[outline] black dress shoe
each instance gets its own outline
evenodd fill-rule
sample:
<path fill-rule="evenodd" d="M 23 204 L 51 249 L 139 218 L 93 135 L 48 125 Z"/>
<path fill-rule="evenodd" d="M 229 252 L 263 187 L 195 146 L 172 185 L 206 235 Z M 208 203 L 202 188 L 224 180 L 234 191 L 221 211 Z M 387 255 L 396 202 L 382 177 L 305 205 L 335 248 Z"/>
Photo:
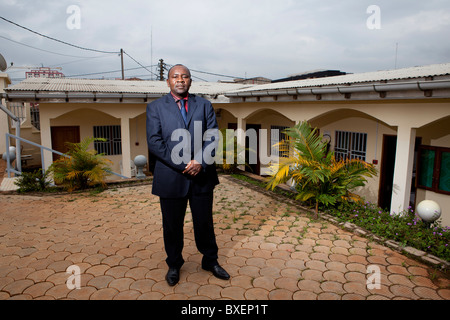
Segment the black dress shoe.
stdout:
<path fill-rule="evenodd" d="M 208 268 L 203 268 L 204 270 L 211 271 L 215 277 L 216 277 L 223 280 L 228 280 L 230 279 L 230 275 L 219 265 L 215 265 L 215 266 Z"/>
<path fill-rule="evenodd" d="M 169 285 L 172 286 L 176 285 L 179 281 L 180 270 L 175 268 L 169 268 L 169 269 L 166 275 L 166 280 Z"/>

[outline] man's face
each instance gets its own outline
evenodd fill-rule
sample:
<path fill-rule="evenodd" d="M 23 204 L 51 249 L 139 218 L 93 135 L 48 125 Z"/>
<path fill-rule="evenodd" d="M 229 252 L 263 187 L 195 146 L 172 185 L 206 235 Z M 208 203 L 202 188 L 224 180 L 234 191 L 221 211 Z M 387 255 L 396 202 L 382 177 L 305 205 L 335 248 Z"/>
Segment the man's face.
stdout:
<path fill-rule="evenodd" d="M 168 78 L 167 83 L 170 88 L 171 92 L 176 96 L 181 98 L 187 96 L 189 89 L 191 85 L 191 78 L 190 71 L 186 67 L 182 66 L 176 66 L 171 69 Z"/>

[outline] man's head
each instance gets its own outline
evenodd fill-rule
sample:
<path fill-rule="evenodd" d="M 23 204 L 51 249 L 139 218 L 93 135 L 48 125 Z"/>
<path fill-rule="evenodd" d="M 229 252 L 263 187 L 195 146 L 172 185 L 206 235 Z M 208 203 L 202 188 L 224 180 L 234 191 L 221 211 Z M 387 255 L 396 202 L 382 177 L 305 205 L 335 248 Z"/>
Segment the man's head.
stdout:
<path fill-rule="evenodd" d="M 176 96 L 180 98 L 185 98 L 188 94 L 189 89 L 192 83 L 191 76 L 189 69 L 183 65 L 177 64 L 169 70 L 167 83 L 170 88 L 171 92 Z"/>

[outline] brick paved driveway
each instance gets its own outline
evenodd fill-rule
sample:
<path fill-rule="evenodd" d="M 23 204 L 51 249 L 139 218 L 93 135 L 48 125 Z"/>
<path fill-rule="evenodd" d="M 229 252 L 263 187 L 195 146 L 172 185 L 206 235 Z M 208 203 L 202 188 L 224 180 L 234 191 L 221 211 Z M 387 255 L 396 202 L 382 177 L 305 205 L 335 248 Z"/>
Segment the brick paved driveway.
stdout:
<path fill-rule="evenodd" d="M 186 262 L 182 269 L 180 284 L 170 288 L 164 279 L 167 270 L 163 245 L 159 199 L 152 195 L 150 185 L 111 189 L 98 194 L 85 193 L 43 196 L 0 195 L 0 299 L 230 299 L 278 299 L 450 299 L 449 280 L 443 275 L 388 248 L 339 228 L 325 221 L 316 221 L 299 209 L 250 189 L 228 177 L 223 176 L 215 194 L 215 218 L 220 263 L 233 277 L 227 281 L 217 279 L 200 267 L 201 256 L 195 246 L 190 215 L 186 215 L 184 257 Z M 369 289 L 366 284 L 367 269 L 372 264 L 381 270 L 379 289 Z M 67 283 L 70 275 L 65 270 L 72 265 L 79 266 L 81 273 L 80 289 L 69 289 Z"/>

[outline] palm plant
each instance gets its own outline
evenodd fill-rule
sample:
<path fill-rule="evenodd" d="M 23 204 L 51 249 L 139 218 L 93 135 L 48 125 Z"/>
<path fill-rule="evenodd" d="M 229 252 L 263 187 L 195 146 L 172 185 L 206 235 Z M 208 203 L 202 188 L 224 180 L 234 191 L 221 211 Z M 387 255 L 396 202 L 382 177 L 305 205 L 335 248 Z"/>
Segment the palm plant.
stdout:
<path fill-rule="evenodd" d="M 289 157 L 280 158 L 280 162 L 271 166 L 272 174 L 268 180 L 267 189 L 273 189 L 278 185 L 289 181 L 293 182 L 298 193 L 296 199 L 303 201 L 314 201 L 316 217 L 319 213 L 319 204 L 327 206 L 334 205 L 338 202 L 359 201 L 361 197 L 350 191 L 357 187 L 365 185 L 367 177 L 376 176 L 376 169 L 370 164 L 360 160 L 354 159 L 336 160 L 334 153 L 327 150 L 327 145 L 323 140 L 323 136 L 318 134 L 317 129 L 313 128 L 306 122 L 302 122 L 294 127 L 284 130 L 290 140 L 280 142 L 278 146 L 281 152 L 289 152 Z"/>
<path fill-rule="evenodd" d="M 70 192 L 79 189 L 85 189 L 92 186 L 99 185 L 105 186 L 105 180 L 109 170 L 111 169 L 107 166 L 113 162 L 103 157 L 103 154 L 98 154 L 96 150 L 88 150 L 91 143 L 95 141 L 105 141 L 105 139 L 88 137 L 79 143 L 66 143 L 69 150 L 66 154 L 58 159 L 50 166 L 49 170 L 53 175 L 55 182 L 62 185 Z"/>

